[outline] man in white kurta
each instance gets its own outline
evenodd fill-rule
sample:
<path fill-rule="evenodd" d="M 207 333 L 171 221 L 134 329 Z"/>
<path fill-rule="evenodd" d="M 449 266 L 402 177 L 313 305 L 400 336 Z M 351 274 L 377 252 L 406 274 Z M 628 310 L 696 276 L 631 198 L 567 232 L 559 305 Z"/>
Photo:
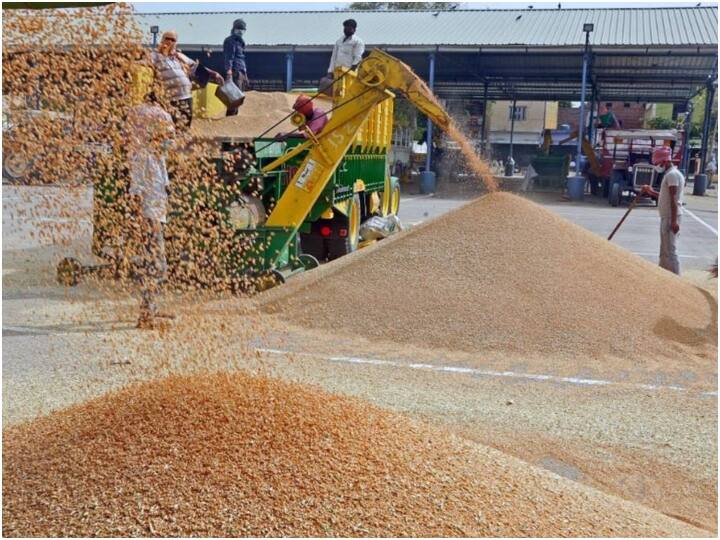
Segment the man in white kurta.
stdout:
<path fill-rule="evenodd" d="M 654 151 L 652 157 L 652 164 L 664 173 L 659 192 L 653 190 L 650 186 L 644 185 L 641 192 L 657 198 L 660 217 L 660 243 L 659 266 L 676 274 L 680 274 L 680 264 L 677 251 L 679 234 L 683 211 L 683 193 L 685 185 L 685 177 L 673 163 L 671 159 L 671 148 L 662 146 Z"/>
<path fill-rule="evenodd" d="M 135 203 L 139 212 L 140 260 L 138 271 L 141 295 L 141 306 L 138 328 L 155 328 L 157 317 L 174 318 L 170 315 L 159 312 L 155 301 L 167 270 L 163 230 L 164 226 L 167 221 L 167 206 L 169 181 L 166 163 L 166 153 L 172 142 L 174 127 L 172 117 L 156 103 L 154 95 L 150 94 L 145 102 L 132 108 L 128 117 L 128 154 L 130 174 L 130 187 L 129 192 Z"/>

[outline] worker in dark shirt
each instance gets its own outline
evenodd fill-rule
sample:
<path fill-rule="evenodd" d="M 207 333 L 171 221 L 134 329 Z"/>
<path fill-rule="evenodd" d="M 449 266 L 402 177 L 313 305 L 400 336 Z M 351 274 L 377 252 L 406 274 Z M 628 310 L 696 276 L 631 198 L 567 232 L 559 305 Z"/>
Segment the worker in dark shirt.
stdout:
<path fill-rule="evenodd" d="M 246 29 L 246 24 L 243 19 L 238 19 L 234 21 L 231 33 L 224 41 L 223 45 L 224 57 L 224 68 L 226 76 L 226 80 L 232 78 L 233 82 L 243 91 L 247 90 L 249 85 L 247 74 L 245 59 L 245 42 L 242 36 Z M 236 115 L 238 111 L 237 107 L 227 111 L 227 116 Z"/>

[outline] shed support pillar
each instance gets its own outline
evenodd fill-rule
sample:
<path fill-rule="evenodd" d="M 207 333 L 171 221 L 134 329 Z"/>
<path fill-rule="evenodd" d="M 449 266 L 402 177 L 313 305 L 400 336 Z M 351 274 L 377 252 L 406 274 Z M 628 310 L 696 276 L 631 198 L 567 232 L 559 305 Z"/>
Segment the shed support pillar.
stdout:
<path fill-rule="evenodd" d="M 594 133 L 595 132 L 594 125 L 595 104 L 597 91 L 595 85 L 592 85 L 592 91 L 590 105 L 589 116 L 587 130 L 587 138 L 593 145 Z"/>
<path fill-rule="evenodd" d="M 483 115 L 481 129 L 481 142 L 482 154 L 487 157 L 488 153 L 488 147 L 487 134 L 486 130 L 487 124 L 486 122 L 488 113 L 487 107 L 488 95 L 488 84 L 487 80 L 484 84 L 483 105 Z"/>
<path fill-rule="evenodd" d="M 705 174 L 707 161 L 707 154 L 709 145 L 709 141 L 711 121 L 713 104 L 715 96 L 715 86 L 713 82 L 709 82 L 706 87 L 706 99 L 703 123 L 702 141 L 701 160 L 700 174 Z"/>
<path fill-rule="evenodd" d="M 691 121 L 693 109 L 692 101 L 688 101 L 686 107 L 686 115 L 684 123 L 683 144 L 683 152 L 681 157 L 680 168 L 687 180 L 688 175 L 689 149 L 690 132 L 692 128 L 692 123 Z"/>
<path fill-rule="evenodd" d="M 291 51 L 286 54 L 286 73 L 285 88 L 286 92 L 290 92 L 292 90 L 293 74 L 293 67 L 294 53 L 295 52 Z"/>
<path fill-rule="evenodd" d="M 586 37 L 585 50 L 583 55 L 582 70 L 581 95 L 580 108 L 580 115 L 578 123 L 578 132 L 576 154 L 576 175 L 579 176 L 582 174 L 581 160 L 582 150 L 582 144 L 584 135 L 585 119 L 585 111 L 586 89 L 589 55 L 588 51 L 589 47 L 589 33 L 586 33 Z"/>
<path fill-rule="evenodd" d="M 429 117 L 427 120 L 426 140 L 427 148 L 426 161 L 425 170 L 429 172 L 431 170 L 432 158 L 432 138 L 433 124 Z M 436 56 L 434 51 L 429 54 L 429 70 L 428 85 L 431 91 L 434 87 L 435 69 L 435 64 Z"/>
<path fill-rule="evenodd" d="M 516 110 L 516 99 L 514 98 L 512 102 L 511 111 L 511 124 L 509 146 L 509 152 L 506 164 L 505 165 L 505 176 L 512 176 L 514 173 L 514 164 L 513 151 L 514 133 Z"/>

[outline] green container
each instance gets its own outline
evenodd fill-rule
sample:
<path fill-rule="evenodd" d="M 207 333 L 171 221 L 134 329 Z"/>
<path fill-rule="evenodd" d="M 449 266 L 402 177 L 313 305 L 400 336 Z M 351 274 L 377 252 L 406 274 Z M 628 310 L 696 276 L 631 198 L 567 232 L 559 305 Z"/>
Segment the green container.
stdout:
<path fill-rule="evenodd" d="M 271 139 L 258 139 L 254 141 L 256 159 L 275 158 L 282 156 L 285 152 L 287 145 L 284 141 L 274 141 Z"/>
<path fill-rule="evenodd" d="M 545 155 L 541 154 L 534 156 L 531 160 L 531 164 L 538 176 L 535 181 L 535 185 L 541 187 L 564 188 L 566 183 L 569 172 L 570 155 Z"/>

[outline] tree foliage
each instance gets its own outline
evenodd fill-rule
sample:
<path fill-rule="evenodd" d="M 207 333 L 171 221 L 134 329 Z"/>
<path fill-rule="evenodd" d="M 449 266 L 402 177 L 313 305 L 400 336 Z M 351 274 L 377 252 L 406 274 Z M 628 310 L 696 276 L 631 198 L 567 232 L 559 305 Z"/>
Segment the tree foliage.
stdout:
<path fill-rule="evenodd" d="M 386 11 L 398 10 L 421 11 L 427 11 L 431 10 L 435 11 L 456 9 L 460 6 L 460 2 L 353 2 L 349 4 L 348 9 L 353 10 L 363 10 Z"/>
<path fill-rule="evenodd" d="M 677 122 L 671 119 L 660 117 L 654 117 L 656 118 L 649 119 L 647 123 L 649 129 L 673 129 L 677 127 Z"/>

